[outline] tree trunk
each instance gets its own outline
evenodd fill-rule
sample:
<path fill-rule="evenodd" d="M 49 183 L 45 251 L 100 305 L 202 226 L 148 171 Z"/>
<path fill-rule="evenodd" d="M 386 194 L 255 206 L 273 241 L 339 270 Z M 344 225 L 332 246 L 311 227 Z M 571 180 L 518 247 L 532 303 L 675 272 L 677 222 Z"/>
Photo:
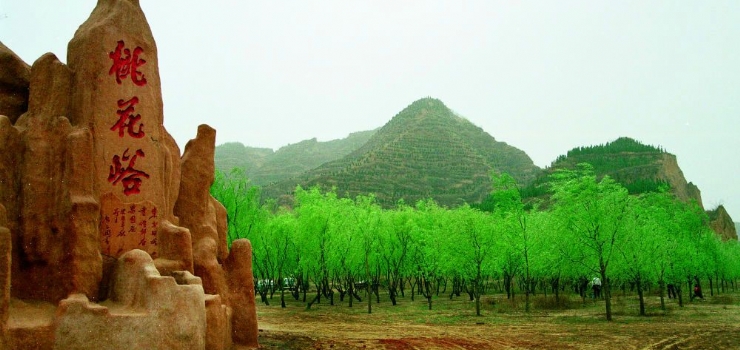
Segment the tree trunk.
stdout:
<path fill-rule="evenodd" d="M 603 293 L 602 293 L 605 299 L 606 321 L 612 321 L 611 299 L 610 286 L 609 280 L 608 280 L 603 267 L 602 266 L 601 273 L 602 283 Z"/>
<path fill-rule="evenodd" d="M 511 282 L 512 276 L 508 276 L 510 275 L 508 273 L 504 273 L 504 288 L 506 292 L 507 296 L 507 299 L 511 299 L 512 295 L 511 286 Z"/>
<path fill-rule="evenodd" d="M 372 314 L 372 308 L 370 292 L 370 283 L 369 262 L 369 254 L 366 247 L 365 254 L 365 284 L 367 300 L 368 305 L 367 303 L 368 309 L 367 307 L 368 314 Z"/>
<path fill-rule="evenodd" d="M 317 294 L 316 295 L 311 301 L 306 304 L 306 310 L 309 310 L 313 304 L 317 302 L 320 303 L 320 298 L 321 294 L 320 290 L 317 290 Z"/>
<path fill-rule="evenodd" d="M 410 286 L 411 294 L 411 301 L 414 301 L 415 295 L 415 288 L 419 281 L 418 277 L 413 277 L 415 278 L 410 278 L 409 282 Z"/>
<path fill-rule="evenodd" d="M 477 265 L 477 274 L 473 287 L 473 292 L 475 299 L 476 310 L 476 314 L 477 316 L 481 316 L 480 310 L 481 308 L 480 301 L 481 291 L 480 289 L 482 277 L 481 274 L 481 265 L 479 262 Z"/>
<path fill-rule="evenodd" d="M 679 283 L 675 284 L 675 292 L 678 297 L 679 305 L 679 307 L 683 307 L 683 301 L 682 296 L 681 287 L 680 287 L 682 283 Z"/>
<path fill-rule="evenodd" d="M 348 285 L 349 301 L 349 306 L 350 308 L 353 307 L 354 291 L 354 282 L 352 278 L 350 278 L 348 279 L 349 283 Z"/>
<path fill-rule="evenodd" d="M 637 277 L 635 283 L 636 281 L 637 292 L 638 290 L 639 304 L 639 315 L 641 316 L 645 316 L 645 307 L 643 291 L 642 285 L 640 277 Z"/>
<path fill-rule="evenodd" d="M 530 312 L 530 289 L 529 282 L 527 281 L 525 281 L 525 312 Z"/>
<path fill-rule="evenodd" d="M 664 299 L 665 291 L 665 284 L 663 280 L 661 278 L 659 282 L 660 294 L 661 311 L 666 311 L 665 303 Z"/>

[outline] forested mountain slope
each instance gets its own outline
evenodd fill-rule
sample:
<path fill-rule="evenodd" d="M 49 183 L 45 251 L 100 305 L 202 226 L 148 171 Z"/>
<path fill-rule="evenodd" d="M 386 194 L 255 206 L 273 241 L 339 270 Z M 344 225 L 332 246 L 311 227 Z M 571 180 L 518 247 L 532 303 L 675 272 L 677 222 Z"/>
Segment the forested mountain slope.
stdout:
<path fill-rule="evenodd" d="M 602 145 L 574 148 L 556 159 L 549 168 L 542 172 L 536 180 L 522 190 L 525 197 L 546 197 L 548 176 L 558 169 L 575 169 L 578 163 L 588 163 L 592 165 L 597 176 L 609 176 L 627 188 L 631 194 L 638 194 L 657 190 L 662 186 L 669 186 L 672 193 L 679 199 L 686 202 L 695 201 L 704 209 L 700 191 L 693 183 L 687 181 L 677 162 L 676 156 L 660 148 L 644 144 L 636 140 L 626 137 L 622 137 Z M 707 210 L 710 225 L 716 233 L 725 239 L 738 239 L 734 223 L 724 207 L 720 206 L 711 210 Z"/>
<path fill-rule="evenodd" d="M 695 200 L 701 205 L 701 197 L 699 189 L 692 183 L 687 182 L 677 162 L 676 156 L 666 152 L 660 148 L 644 144 L 636 140 L 626 137 L 622 137 L 602 145 L 579 147 L 575 148 L 560 156 L 524 191 L 527 196 L 536 196 L 546 193 L 546 183 L 550 174 L 559 169 L 574 169 L 578 163 L 588 163 L 592 165 L 597 176 L 608 175 L 624 186 L 633 194 L 637 194 L 657 190 L 660 186 L 668 185 L 673 193 L 680 199 L 684 201 Z"/>
<path fill-rule="evenodd" d="M 297 184 L 307 187 L 319 185 L 325 188 L 336 187 L 339 194 L 353 196 L 360 194 L 374 193 L 381 204 L 392 207 L 400 198 L 411 204 L 421 199 L 432 198 L 442 205 L 450 206 L 478 202 L 487 196 L 491 189 L 489 175 L 492 170 L 509 173 L 523 184 L 533 180 L 540 170 L 524 152 L 503 142 L 496 141 L 492 136 L 463 118 L 457 116 L 438 99 L 424 98 L 413 103 L 395 116 L 361 147 L 343 158 L 329 162 L 296 178 L 264 187 L 264 197 L 274 198 L 291 193 Z"/>

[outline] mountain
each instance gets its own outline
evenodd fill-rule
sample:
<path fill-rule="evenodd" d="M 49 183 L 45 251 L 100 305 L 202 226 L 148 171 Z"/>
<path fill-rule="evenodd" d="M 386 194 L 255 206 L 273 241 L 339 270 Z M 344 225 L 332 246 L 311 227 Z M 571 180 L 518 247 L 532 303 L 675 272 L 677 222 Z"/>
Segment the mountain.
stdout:
<path fill-rule="evenodd" d="M 608 175 L 628 189 L 630 193 L 635 194 L 657 190 L 660 186 L 668 185 L 673 193 L 680 199 L 684 201 L 696 200 L 702 206 L 701 194 L 699 190 L 693 183 L 687 182 L 677 162 L 676 156 L 658 147 L 647 145 L 628 137 L 622 137 L 602 145 L 577 147 L 558 157 L 551 165 L 535 182 L 528 190 L 535 194 L 541 194 L 544 189 L 537 190 L 532 187 L 546 182 L 549 175 L 558 169 L 574 169 L 578 163 L 588 163 L 592 165 L 597 176 Z"/>
<path fill-rule="evenodd" d="M 254 174 L 255 170 L 260 168 L 265 162 L 267 158 L 272 156 L 275 152 L 269 148 L 261 148 L 247 147 L 238 142 L 230 142 L 215 147 L 215 169 L 228 173 L 231 169 L 238 168 L 244 169 L 248 177 L 254 182 Z"/>
<path fill-rule="evenodd" d="M 259 148 L 247 147 L 240 143 L 226 143 L 216 147 L 215 162 L 216 168 L 221 171 L 228 172 L 235 167 L 245 169 L 246 174 L 253 184 L 260 186 L 294 177 L 327 162 L 341 158 L 362 146 L 377 131 L 372 130 L 351 133 L 347 138 L 321 142 L 315 138 L 282 147 L 276 151 L 268 148 Z"/>
<path fill-rule="evenodd" d="M 636 140 L 626 137 L 621 137 L 614 141 L 601 145 L 574 148 L 556 159 L 547 170 L 542 173 L 532 184 L 526 187 L 523 191 L 528 197 L 540 197 L 545 195 L 548 176 L 558 169 L 575 169 L 578 163 L 588 163 L 592 165 L 597 176 L 608 175 L 616 181 L 626 187 L 631 194 L 637 194 L 657 190 L 662 186 L 669 186 L 672 193 L 679 199 L 686 202 L 695 201 L 703 208 L 700 190 L 692 182 L 687 182 L 677 162 L 676 156 L 660 148 L 644 144 Z M 717 209 L 707 210 L 710 227 L 724 239 L 737 239 L 736 226 L 724 207 L 720 205 Z"/>
<path fill-rule="evenodd" d="M 413 103 L 400 112 L 374 134 L 364 145 L 342 158 L 324 164 L 295 178 L 263 187 L 263 195 L 267 198 L 277 198 L 292 192 L 297 184 L 306 187 L 320 185 L 324 188 L 336 187 L 338 194 L 351 196 L 372 193 L 383 206 L 393 206 L 402 198 L 407 203 L 414 203 L 420 199 L 432 198 L 442 205 L 452 206 L 478 202 L 487 196 L 491 189 L 489 175 L 491 170 L 509 173 L 521 183 L 529 183 L 541 171 L 524 152 L 503 142 L 496 141 L 493 137 L 467 120 L 456 115 L 439 100 L 431 98 L 424 98 Z"/>

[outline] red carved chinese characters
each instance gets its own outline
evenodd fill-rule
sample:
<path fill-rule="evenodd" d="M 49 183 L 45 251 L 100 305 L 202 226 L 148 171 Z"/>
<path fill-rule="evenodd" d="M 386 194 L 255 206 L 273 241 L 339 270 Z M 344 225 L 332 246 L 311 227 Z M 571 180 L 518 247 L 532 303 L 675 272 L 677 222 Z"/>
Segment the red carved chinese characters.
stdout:
<path fill-rule="evenodd" d="M 147 163 L 152 161 L 150 151 L 150 138 L 158 129 L 151 129 L 151 122 L 147 119 L 152 107 L 146 96 L 151 96 L 145 92 L 150 88 L 147 81 L 148 72 L 145 49 L 136 45 L 137 41 L 121 38 L 115 43 L 111 42 L 109 47 L 115 47 L 110 52 L 100 51 L 100 61 L 110 62 L 108 76 L 105 80 L 110 86 L 118 98 L 108 101 L 103 124 L 100 130 L 106 131 L 102 137 L 112 145 L 120 145 L 115 148 L 106 147 L 105 160 L 108 160 L 109 170 L 107 181 L 112 187 L 113 191 L 106 191 L 101 199 L 101 214 L 103 219 L 99 227 L 101 234 L 101 252 L 116 258 L 127 251 L 137 248 L 145 250 L 155 259 L 157 254 L 157 230 L 159 222 L 156 204 L 149 200 L 142 200 L 135 202 L 137 198 L 146 197 L 147 186 L 141 186 L 150 181 L 150 168 Z M 126 199 L 122 200 L 118 191 L 122 191 Z M 113 100 L 117 100 L 116 106 L 112 105 Z M 129 42 L 128 48 L 125 41 Z"/>
<path fill-rule="evenodd" d="M 147 251 L 155 259 L 157 254 L 157 235 L 158 219 L 155 214 L 153 219 L 151 214 L 156 213 L 157 209 L 150 201 L 135 203 L 123 203 L 114 198 L 115 203 L 107 203 L 102 210 L 102 216 L 100 227 L 102 235 L 101 240 L 101 250 L 104 254 L 116 257 L 126 251 L 137 248 Z"/>
<path fill-rule="evenodd" d="M 117 130 L 120 138 L 124 138 L 124 131 L 130 136 L 134 138 L 141 138 L 145 136 L 143 129 L 144 123 L 139 123 L 137 132 L 133 129 L 142 117 L 138 114 L 134 115 L 134 106 L 139 103 L 139 98 L 135 96 L 127 101 L 120 99 L 117 101 L 118 107 L 117 113 L 119 118 L 116 124 L 114 124 L 109 130 L 115 131 Z"/>
<path fill-rule="evenodd" d="M 142 66 L 146 63 L 146 60 L 140 59 L 139 56 L 143 53 L 143 49 L 137 46 L 134 50 L 132 55 L 128 48 L 125 48 L 125 44 L 123 40 L 118 40 L 116 49 L 109 53 L 109 57 L 114 61 L 109 71 L 109 75 L 115 74 L 116 81 L 119 85 L 122 84 L 121 79 L 125 79 L 129 75 L 130 75 L 134 85 L 141 86 L 145 85 L 147 81 L 143 73 L 139 72 L 138 68 Z"/>
<path fill-rule="evenodd" d="M 117 185 L 119 181 L 122 183 L 124 188 L 123 193 L 127 196 L 140 193 L 140 187 L 142 183 L 142 178 L 150 178 L 149 174 L 134 168 L 137 158 L 145 156 L 144 152 L 140 149 L 137 150 L 134 155 L 129 156 L 128 153 L 129 149 L 128 148 L 124 151 L 122 156 L 116 155 L 113 157 L 109 172 L 108 181 L 112 183 L 113 186 Z M 125 167 L 122 162 L 127 162 Z"/>

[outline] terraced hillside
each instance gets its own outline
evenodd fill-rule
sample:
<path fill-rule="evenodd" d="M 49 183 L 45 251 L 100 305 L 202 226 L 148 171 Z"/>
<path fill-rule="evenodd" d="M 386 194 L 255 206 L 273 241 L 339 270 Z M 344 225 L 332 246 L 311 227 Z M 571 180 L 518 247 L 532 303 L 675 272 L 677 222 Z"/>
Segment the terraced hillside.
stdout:
<path fill-rule="evenodd" d="M 247 147 L 240 143 L 227 143 L 216 147 L 215 162 L 217 170 L 228 172 L 235 167 L 244 169 L 247 176 L 253 184 L 260 186 L 298 176 L 304 172 L 330 161 L 342 158 L 366 143 L 375 132 L 374 130 L 351 133 L 347 138 L 321 142 L 315 138 L 282 147 L 276 151 L 268 148 L 261 148 Z"/>
<path fill-rule="evenodd" d="M 305 187 L 320 185 L 325 188 L 336 187 L 339 194 L 354 196 L 360 194 L 374 193 L 382 205 L 393 206 L 402 198 L 408 203 L 432 197 L 440 204 L 450 206 L 479 202 L 490 193 L 490 171 L 507 172 L 523 183 L 533 180 L 540 170 L 524 152 L 503 142 L 496 141 L 492 136 L 463 118 L 457 116 L 438 99 L 424 98 L 413 103 L 395 116 L 360 148 L 341 159 L 327 163 L 296 178 L 264 187 L 263 196 L 276 198 L 289 193 L 299 184 Z"/>
<path fill-rule="evenodd" d="M 254 172 L 264 164 L 268 157 L 272 156 L 275 152 L 269 148 L 262 148 L 248 147 L 238 142 L 230 142 L 215 147 L 215 165 L 216 169 L 227 173 L 236 168 L 244 169 L 248 177 L 254 182 Z"/>

